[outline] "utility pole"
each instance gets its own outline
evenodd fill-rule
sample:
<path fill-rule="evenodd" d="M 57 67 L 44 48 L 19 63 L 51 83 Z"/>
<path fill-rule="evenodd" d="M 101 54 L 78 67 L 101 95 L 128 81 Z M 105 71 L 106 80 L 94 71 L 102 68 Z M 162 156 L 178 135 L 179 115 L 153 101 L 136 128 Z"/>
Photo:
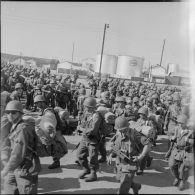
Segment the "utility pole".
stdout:
<path fill-rule="evenodd" d="M 105 38 L 106 28 L 109 28 L 109 24 L 105 24 L 104 27 L 104 31 L 102 44 L 101 57 L 100 61 L 99 74 L 101 80 L 101 71 L 102 59 L 103 55 L 104 45 Z"/>
<path fill-rule="evenodd" d="M 160 67 L 161 66 L 162 60 L 164 49 L 164 47 L 166 39 L 164 39 L 162 51 L 160 63 Z"/>
<path fill-rule="evenodd" d="M 72 56 L 72 62 L 73 64 L 74 51 L 74 41 L 73 43 Z M 71 76 L 72 74 L 72 63 L 71 65 Z"/>

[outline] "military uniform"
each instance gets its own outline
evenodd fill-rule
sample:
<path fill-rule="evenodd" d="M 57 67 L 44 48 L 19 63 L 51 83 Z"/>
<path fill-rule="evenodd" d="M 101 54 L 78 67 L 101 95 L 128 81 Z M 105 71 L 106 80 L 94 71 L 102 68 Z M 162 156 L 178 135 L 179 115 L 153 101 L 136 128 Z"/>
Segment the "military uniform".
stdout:
<path fill-rule="evenodd" d="M 173 141 L 175 141 L 175 144 L 172 150 L 171 155 L 169 159 L 169 165 L 171 172 L 175 178 L 176 179 L 174 185 L 180 184 L 179 185 L 180 190 L 183 190 L 184 186 L 184 182 L 188 179 L 189 173 L 189 169 L 192 167 L 193 157 L 189 155 L 190 149 L 192 152 L 193 145 L 189 143 L 187 138 L 192 134 L 188 129 L 183 129 L 180 127 L 176 127 L 175 130 L 175 137 Z M 190 165 L 191 163 L 191 167 Z"/>
<path fill-rule="evenodd" d="M 7 159 L 8 159 L 3 170 L 6 174 L 4 182 L 4 190 L 5 194 L 13 194 L 17 193 L 22 194 L 37 194 L 38 182 L 38 175 L 41 169 L 39 157 L 36 154 L 36 137 L 34 127 L 27 124 L 21 120 L 13 126 L 5 144 L 11 151 Z"/>
<path fill-rule="evenodd" d="M 164 125 L 164 129 L 167 129 L 168 131 L 168 135 L 170 138 L 170 136 L 174 135 L 174 130 L 177 123 L 176 121 L 179 114 L 181 114 L 181 107 L 174 104 L 170 106 L 166 114 L 165 119 Z"/>
<path fill-rule="evenodd" d="M 138 168 L 138 166 L 142 166 L 144 165 L 135 162 L 131 161 L 129 163 L 124 159 L 121 158 L 113 153 L 112 157 L 116 157 L 116 166 L 117 174 L 116 178 L 120 181 L 120 185 L 118 193 L 121 194 L 128 194 L 131 187 L 132 188 L 134 192 L 138 185 L 139 186 L 141 187 L 140 184 L 136 184 L 133 180 L 136 172 Z M 147 138 L 136 131 L 131 129 L 129 133 L 129 137 L 125 138 L 122 138 L 120 134 L 118 134 L 116 139 L 114 142 L 116 149 L 124 153 L 127 157 L 132 158 L 133 156 L 137 156 L 140 155 L 141 151 L 143 150 L 144 146 L 150 144 L 150 142 Z"/>
<path fill-rule="evenodd" d="M 99 132 L 101 121 L 100 115 L 97 113 L 89 114 L 84 112 L 83 116 L 81 120 L 81 126 L 83 130 L 83 136 L 79 146 L 77 150 L 77 157 L 79 162 L 83 168 L 85 174 L 80 176 L 81 180 L 88 172 L 88 175 L 91 171 L 91 174 L 96 175 L 93 177 L 97 177 L 96 174 L 97 169 L 99 168 L 98 159 L 98 147 L 100 139 L 100 134 Z M 89 155 L 89 164 L 87 158 Z"/>

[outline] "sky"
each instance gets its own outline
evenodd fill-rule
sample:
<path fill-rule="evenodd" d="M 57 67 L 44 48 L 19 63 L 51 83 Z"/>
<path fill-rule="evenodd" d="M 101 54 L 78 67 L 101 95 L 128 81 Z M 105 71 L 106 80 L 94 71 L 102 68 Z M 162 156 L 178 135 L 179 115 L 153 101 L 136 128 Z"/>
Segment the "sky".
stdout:
<path fill-rule="evenodd" d="M 25 56 L 30 56 L 48 58 L 55 58 L 60 60 L 72 60 L 73 43 L 74 45 L 74 51 L 73 60 L 80 63 L 83 59 L 90 58 L 96 58 L 96 55 L 101 53 L 104 28 L 105 23 L 109 24 L 109 28 L 107 29 L 105 34 L 104 53 L 112 55 L 127 55 L 131 56 L 144 57 L 144 65 L 146 66 L 160 63 L 163 41 L 165 39 L 165 43 L 162 66 L 166 67 L 168 63 L 174 63 L 179 65 L 181 70 L 187 70 L 189 66 L 190 44 L 189 21 L 189 2 L 50 2 L 11 2 L 1 1 L 1 52 L 20 55 L 20 51 Z"/>

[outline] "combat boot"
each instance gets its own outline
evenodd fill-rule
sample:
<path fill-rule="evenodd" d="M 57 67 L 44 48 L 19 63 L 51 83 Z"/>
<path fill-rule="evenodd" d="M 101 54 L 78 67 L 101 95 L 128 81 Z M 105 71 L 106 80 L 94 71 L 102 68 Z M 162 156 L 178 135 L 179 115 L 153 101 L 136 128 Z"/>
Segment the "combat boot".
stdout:
<path fill-rule="evenodd" d="M 85 182 L 90 182 L 98 180 L 97 179 L 96 171 L 93 169 L 91 169 L 91 173 L 90 174 L 85 180 Z"/>
<path fill-rule="evenodd" d="M 141 188 L 141 184 L 137 183 L 133 183 L 131 187 L 132 187 L 133 191 L 134 194 L 138 194 L 138 193 Z"/>
<path fill-rule="evenodd" d="M 61 167 L 60 166 L 60 162 L 61 161 L 58 160 L 54 161 L 50 166 L 49 164 L 48 169 L 53 169 Z"/>
<path fill-rule="evenodd" d="M 147 160 L 146 165 L 147 168 L 151 166 L 151 163 L 153 159 L 154 158 L 149 156 Z"/>
<path fill-rule="evenodd" d="M 90 169 L 89 168 L 85 168 L 84 166 L 83 171 L 80 175 L 79 173 L 79 179 L 84 179 L 84 177 L 88 174 L 90 174 Z"/>
<path fill-rule="evenodd" d="M 176 177 L 173 183 L 174 186 L 177 186 L 179 183 L 179 179 L 177 178 Z"/>
<path fill-rule="evenodd" d="M 178 188 L 180 191 L 184 190 L 185 186 L 184 182 L 185 181 L 181 180 L 180 181 Z"/>

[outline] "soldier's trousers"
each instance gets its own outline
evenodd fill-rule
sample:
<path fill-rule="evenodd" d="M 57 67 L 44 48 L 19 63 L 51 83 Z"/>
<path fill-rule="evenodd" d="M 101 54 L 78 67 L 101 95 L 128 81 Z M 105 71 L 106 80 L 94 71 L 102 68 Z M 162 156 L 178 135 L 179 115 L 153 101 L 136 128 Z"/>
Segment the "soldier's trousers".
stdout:
<path fill-rule="evenodd" d="M 97 170 L 99 168 L 98 159 L 98 144 L 91 144 L 88 142 L 84 140 L 81 140 L 80 144 L 77 150 L 77 160 L 78 158 L 80 165 L 81 163 L 81 166 L 88 169 L 89 168 L 95 170 Z M 89 164 L 88 161 L 88 155 L 89 157 Z"/>
<path fill-rule="evenodd" d="M 105 138 L 102 138 L 102 139 L 99 144 L 99 150 L 100 154 L 104 160 L 104 157 L 106 159 L 107 154 L 106 149 L 106 145 L 105 147 L 106 142 Z"/>
<path fill-rule="evenodd" d="M 183 180 L 187 181 L 186 180 L 188 179 L 189 173 L 189 169 L 185 167 L 183 162 L 181 161 L 176 160 L 171 156 L 169 159 L 169 166 L 172 174 L 175 178 Z"/>
<path fill-rule="evenodd" d="M 38 184 L 38 175 L 34 176 L 20 176 L 13 173 L 8 173 L 8 174 L 5 178 L 4 182 L 4 186 L 3 193 L 6 194 L 37 194 Z"/>
<path fill-rule="evenodd" d="M 129 194 L 129 191 L 131 187 L 132 187 L 134 182 L 133 181 L 134 175 L 133 171 L 132 173 L 127 172 L 129 173 L 122 173 L 124 172 L 120 173 L 120 175 L 118 175 L 117 180 L 121 181 L 120 182 L 120 186 L 117 194 Z"/>

